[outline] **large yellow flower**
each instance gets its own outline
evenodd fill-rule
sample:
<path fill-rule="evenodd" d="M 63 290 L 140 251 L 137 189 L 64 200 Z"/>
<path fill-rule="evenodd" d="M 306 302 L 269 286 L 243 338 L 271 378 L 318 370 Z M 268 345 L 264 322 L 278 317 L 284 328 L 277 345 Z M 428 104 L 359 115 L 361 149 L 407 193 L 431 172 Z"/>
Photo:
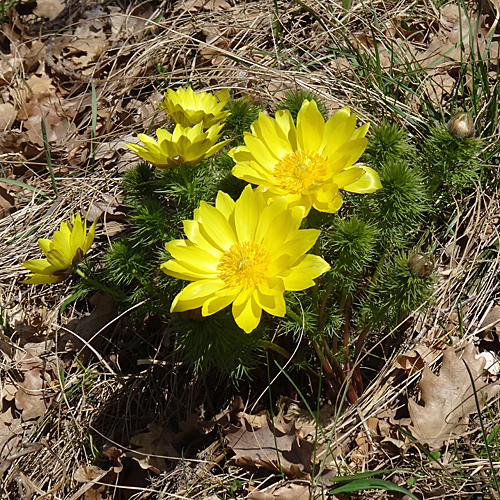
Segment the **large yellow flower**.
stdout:
<path fill-rule="evenodd" d="M 177 91 L 170 89 L 164 94 L 165 98 L 164 102 L 160 104 L 160 108 L 164 109 L 172 118 L 173 122 L 186 127 L 193 126 L 203 121 L 204 130 L 223 121 L 224 121 L 231 112 L 223 110 L 229 99 L 229 90 L 224 90 L 219 92 L 215 95 L 205 92 L 194 93 L 193 89 L 189 87 L 186 89 L 179 87 Z"/>
<path fill-rule="evenodd" d="M 36 284 L 53 283 L 63 281 L 71 274 L 74 269 L 83 258 L 93 243 L 95 232 L 95 221 L 91 226 L 87 235 L 86 220 L 82 223 L 81 214 L 72 215 L 71 223 L 68 221 L 62 222 L 59 230 L 54 232 L 53 241 L 46 239 L 39 239 L 38 244 L 47 258 L 26 261 L 21 264 L 28 269 L 32 272 L 23 283 Z"/>
<path fill-rule="evenodd" d="M 195 165 L 205 158 L 209 157 L 219 150 L 223 146 L 231 140 L 230 139 L 217 143 L 223 125 L 214 125 L 204 132 L 202 122 L 192 127 L 184 127 L 180 124 L 176 125 L 173 134 L 161 128 L 156 130 L 158 141 L 144 134 L 138 134 L 138 137 L 145 146 L 141 146 L 136 144 L 126 144 L 132 151 L 158 168 L 163 168 L 172 167 L 184 164 Z"/>
<path fill-rule="evenodd" d="M 313 280 L 329 269 L 329 265 L 320 257 L 306 253 L 315 243 L 320 233 L 317 229 L 299 229 L 304 213 L 304 207 L 288 208 L 285 197 L 280 197 L 267 204 L 262 194 L 248 185 L 235 203 L 227 194 L 219 191 L 214 207 L 202 201 L 199 208 L 194 211 L 194 220 L 183 221 L 187 239 L 171 241 L 165 245 L 174 259 L 161 264 L 161 269 L 170 276 L 195 282 L 188 285 L 176 296 L 171 307 L 171 312 L 180 312 L 201 307 L 203 317 L 214 314 L 232 303 L 232 312 L 237 324 L 247 333 L 255 329 L 260 321 L 262 309 L 275 316 L 285 316 L 286 309 L 283 293 L 287 290 L 299 291 L 315 285 Z"/>
<path fill-rule="evenodd" d="M 252 124 L 252 133 L 245 134 L 245 146 L 236 147 L 228 153 L 236 163 L 232 171 L 235 176 L 258 186 L 266 193 L 266 197 L 285 196 L 290 206 L 303 205 L 307 214 L 312 206 L 319 211 L 335 213 L 342 206 L 342 199 L 338 191 L 342 189 L 357 193 L 372 193 L 381 187 L 379 176 L 373 169 L 365 166 L 353 166 L 363 152 L 367 144 L 366 135 L 369 123 L 355 129 L 356 116 L 346 107 L 335 113 L 326 123 L 317 108 L 316 102 L 305 100 L 298 115 L 296 126 L 288 110 L 277 111 L 275 119 L 261 113 L 257 121 Z"/>

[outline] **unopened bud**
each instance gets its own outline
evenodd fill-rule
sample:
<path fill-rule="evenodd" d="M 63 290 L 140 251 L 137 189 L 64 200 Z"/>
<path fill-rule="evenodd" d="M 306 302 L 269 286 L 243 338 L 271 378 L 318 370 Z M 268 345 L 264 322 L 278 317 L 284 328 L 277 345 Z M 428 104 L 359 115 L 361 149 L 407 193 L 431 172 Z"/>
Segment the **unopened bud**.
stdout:
<path fill-rule="evenodd" d="M 450 119 L 447 124 L 447 130 L 452 134 L 457 137 L 461 139 L 466 138 L 470 138 L 474 137 L 475 133 L 475 129 L 472 117 L 468 113 L 462 112 L 456 112 Z"/>
<path fill-rule="evenodd" d="M 422 253 L 417 253 L 410 258 L 408 262 L 408 266 L 412 275 L 419 278 L 425 278 L 429 277 L 432 273 L 434 269 L 435 262 L 433 256 L 428 254 Z"/>

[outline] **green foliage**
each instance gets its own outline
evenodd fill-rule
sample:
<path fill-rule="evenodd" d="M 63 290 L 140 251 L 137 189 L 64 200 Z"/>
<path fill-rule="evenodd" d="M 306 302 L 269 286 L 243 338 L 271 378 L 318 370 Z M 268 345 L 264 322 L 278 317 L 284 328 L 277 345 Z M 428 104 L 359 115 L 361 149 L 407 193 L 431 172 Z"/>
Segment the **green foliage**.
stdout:
<path fill-rule="evenodd" d="M 227 308 L 216 314 L 203 318 L 199 309 L 185 313 L 173 314 L 171 322 L 172 328 L 177 334 L 178 348 L 182 350 L 183 358 L 196 370 L 208 370 L 214 368 L 227 375 L 234 376 L 247 373 L 258 364 L 258 345 L 263 335 L 262 326 L 255 330 L 251 334 L 247 334 L 237 326 L 231 314 L 230 309 Z"/>
<path fill-rule="evenodd" d="M 136 206 L 141 204 L 143 200 L 150 198 L 153 184 L 157 178 L 157 173 L 158 169 L 146 162 L 142 162 L 131 168 L 123 175 L 122 183 L 124 190 L 124 198 L 126 203 L 131 206 Z"/>
<path fill-rule="evenodd" d="M 239 99 L 230 98 L 225 109 L 229 109 L 231 113 L 226 120 L 224 129 L 229 135 L 235 137 L 230 146 L 236 146 L 243 143 L 243 137 L 245 132 L 249 132 L 251 125 L 258 117 L 260 110 L 261 109 L 250 102 L 250 95 Z"/>
<path fill-rule="evenodd" d="M 368 145 L 360 161 L 365 162 L 377 170 L 380 170 L 388 160 L 402 159 L 409 160 L 414 157 L 416 153 L 416 149 L 409 141 L 407 135 L 404 130 L 395 124 L 391 124 L 384 120 L 381 124 L 371 128 Z"/>
<path fill-rule="evenodd" d="M 340 292 L 344 291 L 350 293 L 354 292 L 358 285 L 357 279 L 363 272 L 365 268 L 372 265 L 378 234 L 378 230 L 375 224 L 361 220 L 358 216 L 354 215 L 344 220 L 338 216 L 334 219 L 331 229 L 322 233 L 322 248 L 331 265 L 331 280 L 334 284 L 334 289 Z"/>
<path fill-rule="evenodd" d="M 445 194 L 445 201 L 451 201 L 450 196 L 460 194 L 467 188 L 472 188 L 474 184 L 481 180 L 482 168 L 479 154 L 482 147 L 482 140 L 475 138 L 459 138 L 451 134 L 442 126 L 438 124 L 430 128 L 429 132 L 423 143 L 422 157 L 424 161 L 424 167 L 430 192 L 434 194 Z"/>
<path fill-rule="evenodd" d="M 372 293 L 365 296 L 363 300 L 363 314 L 370 317 L 369 321 L 379 325 L 384 324 L 394 328 L 404 315 L 418 308 L 431 297 L 435 279 L 433 275 L 423 278 L 416 277 L 410 271 L 408 262 L 411 255 L 401 253 L 393 259 L 389 259 L 384 264 Z"/>
<path fill-rule="evenodd" d="M 424 185 L 424 178 L 416 169 L 412 167 L 403 159 L 388 159 L 379 172 L 382 184 L 382 188 L 366 198 L 359 201 L 360 210 L 364 217 L 376 224 L 379 230 L 381 249 L 388 251 L 392 248 L 403 247 L 408 244 L 409 235 L 415 233 L 423 219 L 423 216 L 430 208 L 427 196 L 427 191 Z"/>
<path fill-rule="evenodd" d="M 284 98 L 277 103 L 277 109 L 282 110 L 288 110 L 291 114 L 295 122 L 298 114 L 301 108 L 302 104 L 305 100 L 311 101 L 314 100 L 317 104 L 319 110 L 325 120 L 328 118 L 328 111 L 324 103 L 320 99 L 320 98 L 313 93 L 302 89 L 296 89 L 285 92 Z"/>

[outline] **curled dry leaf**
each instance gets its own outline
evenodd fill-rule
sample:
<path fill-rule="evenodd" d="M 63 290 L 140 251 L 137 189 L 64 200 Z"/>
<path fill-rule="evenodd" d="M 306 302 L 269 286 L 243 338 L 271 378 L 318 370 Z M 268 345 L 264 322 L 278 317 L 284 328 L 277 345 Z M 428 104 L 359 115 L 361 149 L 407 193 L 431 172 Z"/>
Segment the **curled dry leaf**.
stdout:
<path fill-rule="evenodd" d="M 465 363 L 469 367 L 480 405 L 497 393 L 499 388 L 498 384 L 488 384 L 483 376 L 485 359 L 475 359 L 476 349 L 472 344 L 468 344 L 461 359 L 458 358 L 453 347 L 449 347 L 443 354 L 443 360 L 439 375 L 434 375 L 427 364 L 424 368 L 422 378 L 418 386 L 421 391 L 422 406 L 410 399 L 407 403 L 412 423 L 410 429 L 415 438 L 423 443 L 427 443 L 431 449 L 436 449 L 441 447 L 445 441 L 458 437 L 465 432 L 470 414 L 477 411 L 473 387 Z"/>
<path fill-rule="evenodd" d="M 396 359 L 396 366 L 409 374 L 413 374 L 418 372 L 423 369 L 426 363 L 431 363 L 437 357 L 437 353 L 433 352 L 429 347 L 424 344 L 418 344 L 414 349 L 399 355 Z"/>
<path fill-rule="evenodd" d="M 280 468 L 288 476 L 303 479 L 309 479 L 312 468 L 312 461 L 315 445 L 297 436 L 293 423 L 285 428 L 284 432 L 273 426 L 271 421 L 266 414 L 258 416 L 258 428 L 254 427 L 247 418 L 247 414 L 241 417 L 242 427 L 231 426 L 226 436 L 227 444 L 235 453 L 234 461 L 237 465 L 254 469 L 262 467 L 275 472 L 280 472 Z"/>
<path fill-rule="evenodd" d="M 168 457 L 179 458 L 180 456 L 172 444 L 175 438 L 175 433 L 156 423 L 152 423 L 148 425 L 148 432 L 137 434 L 130 439 L 130 443 L 134 446 L 138 446 L 138 450 L 127 450 L 124 454 L 124 456 L 130 457 L 136 460 L 143 469 L 149 469 L 157 473 L 165 472 L 168 468 Z"/>

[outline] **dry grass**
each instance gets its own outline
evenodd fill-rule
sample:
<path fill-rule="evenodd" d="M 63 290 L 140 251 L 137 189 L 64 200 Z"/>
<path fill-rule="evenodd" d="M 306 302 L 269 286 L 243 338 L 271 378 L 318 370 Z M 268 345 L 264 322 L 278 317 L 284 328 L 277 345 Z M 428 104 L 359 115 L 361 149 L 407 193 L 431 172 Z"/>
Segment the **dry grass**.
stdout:
<path fill-rule="evenodd" d="M 377 105 L 386 100 L 372 87 L 366 89 L 345 61 L 326 57 L 322 47 L 342 44 L 347 33 L 369 33 L 375 11 L 381 30 L 396 17 L 405 18 L 411 10 L 414 19 L 439 22 L 438 13 L 430 1 L 424 4 L 371 2 L 370 7 L 356 2 L 346 15 L 338 2 L 309 1 L 305 10 L 300 2 L 276 2 L 281 26 L 279 32 L 273 2 L 240 2 L 223 11 L 199 10 L 192 12 L 183 10 L 180 4 L 167 5 L 164 20 L 151 23 L 155 34 L 138 42 L 128 38 L 118 49 L 103 53 L 95 69 L 108 68 L 109 78 L 97 81 L 98 109 L 129 100 L 146 101 L 155 88 L 154 68 L 161 64 L 166 87 L 189 82 L 212 89 L 229 87 L 251 95 L 254 102 L 276 102 L 287 88 L 303 88 L 318 93 L 332 111 L 348 104 L 364 121 L 377 119 Z M 177 365 L 174 353 L 165 361 L 148 365 L 128 376 L 111 373 L 102 361 L 70 372 L 60 383 L 55 407 L 35 423 L 26 423 L 19 443 L 48 443 L 40 449 L 0 465 L 1 499 L 15 498 L 18 484 L 34 498 L 78 499 L 82 486 L 72 476 L 81 463 L 92 464 L 105 443 L 126 448 L 131 436 L 153 418 L 161 424 L 177 425 L 211 398 L 214 412 L 226 406 L 234 390 L 220 381 L 206 387 L 207 381 L 193 379 Z M 442 276 L 435 291 L 432 307 L 415 313 L 415 327 L 404 332 L 405 339 L 357 403 L 341 414 L 331 435 L 334 444 L 351 443 L 368 418 L 390 406 L 395 409 L 414 392 L 419 373 L 408 377 L 394 365 L 398 354 L 423 341 L 429 348 L 440 347 L 453 335 L 459 346 L 474 337 L 499 290 L 495 279 L 499 272 L 498 256 L 485 266 L 480 255 L 497 240 L 496 223 L 500 213 L 498 196 L 477 191 L 472 198 L 461 203 L 469 208 L 452 224 L 454 235 L 461 235 L 462 248 L 450 273 Z M 35 337 L 52 337 L 59 327 L 82 313 L 70 308 L 61 316 L 57 311 L 69 292 L 69 285 L 62 284 L 52 287 L 19 287 L 20 261 L 38 257 L 37 238 L 49 236 L 73 211 L 85 211 L 104 194 L 118 195 L 124 150 L 115 150 L 112 160 L 100 158 L 91 169 L 89 160 L 81 165 L 79 178 L 57 177 L 60 194 L 56 199 L 43 199 L 29 191 L 20 209 L 0 220 L 0 237 L 5 243 L 0 249 L 0 301 L 8 317 L 26 325 L 36 325 Z M 217 443 L 200 443 L 189 459 L 171 460 L 172 471 L 138 486 L 118 484 L 114 498 L 128 498 L 117 493 L 121 488 L 142 498 L 207 498 L 218 493 L 221 498 L 234 498 L 229 485 L 251 481 L 251 475 L 235 468 L 222 468 L 221 450 Z M 439 467 L 427 466 L 421 470 L 429 491 L 442 486 L 446 476 L 448 495 L 453 496 L 469 481 L 468 488 L 482 470 L 490 466 L 485 457 L 472 457 L 455 465 L 451 448 Z M 145 119 L 132 119 L 133 109 L 125 119 L 115 119 L 100 131 L 98 144 L 109 143 L 128 134 L 145 131 Z M 9 155 L 1 161 L 12 168 L 23 166 L 33 172 L 32 185 L 50 194 L 50 177 L 33 161 L 27 161 L 18 155 Z M 403 457 L 373 455 L 363 463 L 363 468 L 414 467 Z M 110 325 L 113 342 L 127 341 L 127 322 L 123 318 Z M 450 320 L 458 303 L 470 297 L 463 311 L 463 333 Z M 416 121 L 423 121 L 414 106 L 400 101 L 401 110 Z M 65 166 L 67 151 L 52 150 L 56 170 Z M 454 240 L 452 236 L 435 235 L 439 253 Z M 70 91 L 76 96 L 89 93 L 88 83 L 80 82 Z M 91 118 L 88 109 L 75 124 L 77 129 L 88 127 Z M 150 343 L 147 359 L 155 360 L 161 345 Z M 471 426 L 470 443 L 482 440 L 477 426 Z M 347 469 L 352 457 L 348 455 L 342 458 Z M 11 367 L 2 364 L 2 377 Z M 441 324 L 453 326 L 445 333 Z M 487 269 L 482 276 L 477 273 L 480 267 Z M 127 473 L 138 474 L 137 467 Z M 157 339 L 165 334 L 158 329 Z"/>

